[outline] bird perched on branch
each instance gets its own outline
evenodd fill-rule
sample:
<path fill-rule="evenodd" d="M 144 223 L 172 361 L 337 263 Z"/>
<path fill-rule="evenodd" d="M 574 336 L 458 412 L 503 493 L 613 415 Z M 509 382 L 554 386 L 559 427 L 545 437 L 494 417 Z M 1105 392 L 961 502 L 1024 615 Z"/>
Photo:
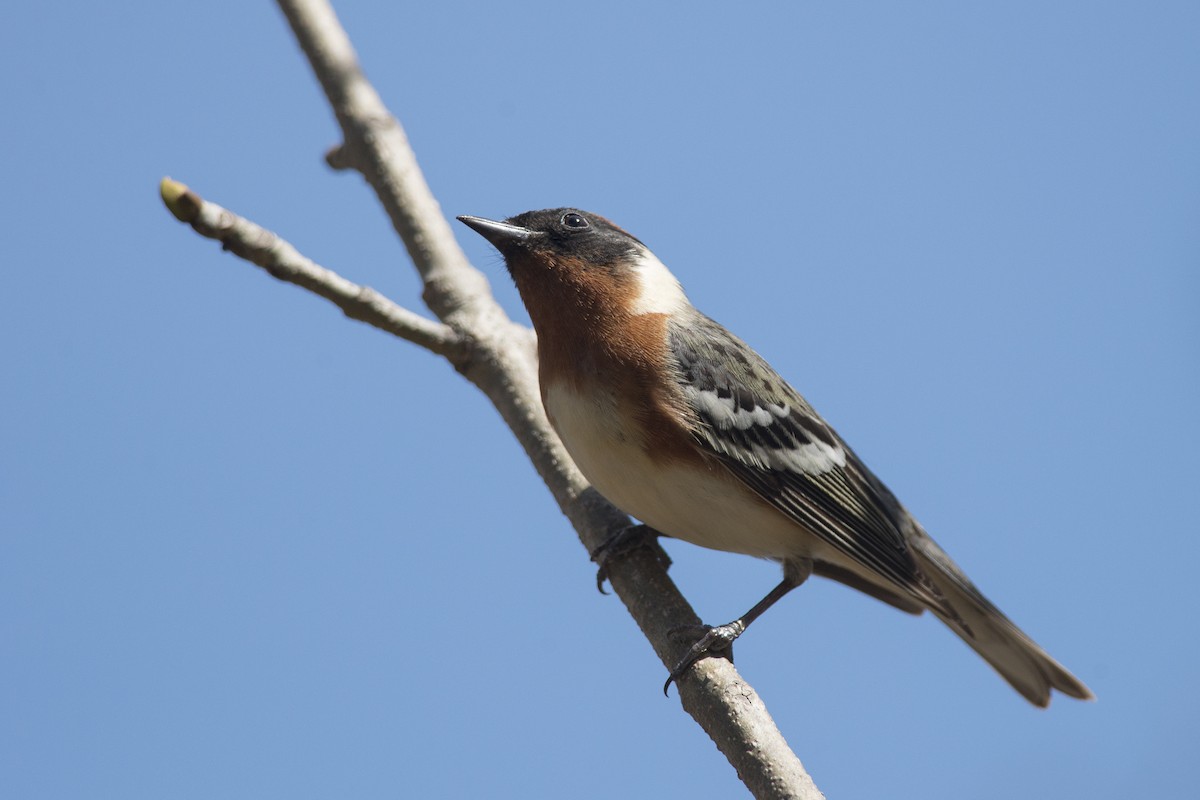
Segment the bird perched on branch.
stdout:
<path fill-rule="evenodd" d="M 929 609 L 1034 705 L 1047 706 L 1053 688 L 1075 698 L 1092 699 L 1090 690 L 1021 631 L 986 598 L 814 409 L 747 344 L 693 307 L 676 279 L 641 241 L 600 216 L 573 208 L 530 211 L 500 222 L 468 215 L 457 218 L 495 245 L 504 258 L 538 334 L 541 395 L 550 421 L 585 477 L 613 504 L 662 534 L 710 548 L 772 559 L 783 565 L 784 580 L 744 616 L 726 625 L 704 628 L 667 682 L 679 678 L 706 653 L 727 647 L 770 606 L 814 573 L 842 582 L 911 614 Z"/>

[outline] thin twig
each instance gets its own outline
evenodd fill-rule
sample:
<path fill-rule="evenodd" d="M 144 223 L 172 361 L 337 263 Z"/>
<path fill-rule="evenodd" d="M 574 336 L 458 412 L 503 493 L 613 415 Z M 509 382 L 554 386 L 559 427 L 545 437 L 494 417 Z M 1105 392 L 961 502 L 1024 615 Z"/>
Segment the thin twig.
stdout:
<path fill-rule="evenodd" d="M 260 267 L 278 279 L 298 285 L 334 303 L 350 318 L 362 321 L 445 357 L 457 366 L 465 361 L 469 350 L 464 339 L 446 324 L 427 319 L 395 303 L 371 288 L 356 284 L 306 258 L 291 244 L 274 233 L 202 198 L 182 183 L 164 177 L 160 185 L 162 199 L 174 216 L 203 236 L 220 241 L 224 249 Z"/>

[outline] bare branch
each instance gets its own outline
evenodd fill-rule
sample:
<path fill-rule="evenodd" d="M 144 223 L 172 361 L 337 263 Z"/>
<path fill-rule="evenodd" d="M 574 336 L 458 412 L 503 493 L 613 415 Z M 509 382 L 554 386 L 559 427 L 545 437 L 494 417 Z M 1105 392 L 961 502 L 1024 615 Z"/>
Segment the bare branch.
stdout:
<path fill-rule="evenodd" d="M 326 156 L 331 168 L 360 171 L 375 191 L 423 278 L 425 302 L 445 325 L 441 327 L 397 306 L 386 315 L 403 332 L 391 331 L 428 347 L 464 347 L 471 355 L 455 367 L 490 397 L 590 552 L 631 521 L 587 484 L 549 425 L 541 405 L 530 331 L 509 321 L 492 296 L 486 278 L 469 265 L 425 181 L 403 131 L 361 71 L 356 54 L 329 4 L 323 0 L 278 0 L 342 127 L 344 141 Z M 757 798 L 822 798 L 759 698 L 728 661 L 714 657 L 697 663 L 677 684 L 683 706 L 709 734 Z M 182 189 L 172 200 L 163 195 L 171 211 L 204 235 L 219 239 L 231 250 L 283 278 L 316 291 L 345 309 L 348 296 L 365 291 L 308 261 L 275 236 Z M 668 636 L 670 629 L 700 621 L 655 557 L 645 549 L 632 551 L 608 566 L 611 584 L 668 669 L 677 662 L 686 646 Z M 376 310 L 389 302 L 376 295 L 355 308 Z M 292 277 L 278 266 L 280 262 L 307 264 Z M 379 317 L 355 316 L 375 324 Z"/>
<path fill-rule="evenodd" d="M 398 305 L 371 288 L 356 284 L 304 257 L 292 245 L 275 234 L 213 203 L 204 200 L 183 184 L 164 177 L 160 186 L 162 199 L 174 216 L 205 237 L 221 241 L 223 248 L 260 267 L 278 279 L 298 285 L 333 302 L 350 318 L 362 321 L 445 357 L 457 366 L 464 362 L 468 352 L 464 339 L 447 325 L 427 319 Z"/>
<path fill-rule="evenodd" d="M 370 183 L 406 247 L 427 288 L 425 299 L 430 308 L 444 321 L 452 325 L 455 313 L 489 313 L 493 310 L 478 301 L 481 293 L 487 294 L 486 279 L 470 267 L 423 176 L 404 131 L 364 75 L 350 40 L 327 2 L 304 0 L 280 0 L 280 5 L 332 107 L 343 131 L 344 143 L 327 154 L 327 161 L 336 169 L 356 169 Z"/>

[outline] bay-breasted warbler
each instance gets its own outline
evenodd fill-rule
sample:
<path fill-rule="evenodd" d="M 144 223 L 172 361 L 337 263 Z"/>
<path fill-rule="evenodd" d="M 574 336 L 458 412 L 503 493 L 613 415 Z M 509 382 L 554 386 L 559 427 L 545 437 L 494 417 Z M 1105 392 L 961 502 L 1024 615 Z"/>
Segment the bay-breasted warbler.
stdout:
<path fill-rule="evenodd" d="M 665 535 L 710 548 L 778 560 L 784 567 L 784 580 L 745 616 L 726 625 L 707 628 L 671 675 L 677 678 L 707 651 L 727 646 L 764 610 L 813 573 L 845 583 L 911 614 L 930 610 L 1033 704 L 1047 706 L 1053 688 L 1075 698 L 1091 699 L 1090 690 L 1021 631 L 987 599 L 815 410 L 748 345 L 693 307 L 675 277 L 642 242 L 604 218 L 575 208 L 525 212 L 501 222 L 466 215 L 458 218 L 493 244 L 503 256 L 537 332 L 541 394 L 549 420 L 585 477 L 614 505 Z"/>

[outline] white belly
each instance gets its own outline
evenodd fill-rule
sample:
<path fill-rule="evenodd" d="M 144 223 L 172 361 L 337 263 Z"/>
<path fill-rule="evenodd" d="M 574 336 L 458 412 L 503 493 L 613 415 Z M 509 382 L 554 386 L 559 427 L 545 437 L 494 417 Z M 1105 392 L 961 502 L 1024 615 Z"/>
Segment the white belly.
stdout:
<path fill-rule="evenodd" d="M 657 463 L 650 460 L 636 431 L 621 423 L 614 398 L 583 399 L 563 384 L 547 386 L 545 401 L 550 419 L 580 470 L 599 492 L 620 509 L 665 534 L 704 547 L 762 557 L 784 558 L 826 555 L 828 547 L 779 512 L 764 503 L 717 464 L 709 469 L 679 462 Z"/>

